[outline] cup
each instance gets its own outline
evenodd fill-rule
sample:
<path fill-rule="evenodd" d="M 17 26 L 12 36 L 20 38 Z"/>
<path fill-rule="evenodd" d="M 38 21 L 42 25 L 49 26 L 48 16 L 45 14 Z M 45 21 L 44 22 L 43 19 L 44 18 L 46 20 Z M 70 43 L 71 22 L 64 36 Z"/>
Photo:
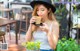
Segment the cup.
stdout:
<path fill-rule="evenodd" d="M 41 17 L 37 16 L 36 19 L 35 24 L 39 25 L 41 22 Z"/>

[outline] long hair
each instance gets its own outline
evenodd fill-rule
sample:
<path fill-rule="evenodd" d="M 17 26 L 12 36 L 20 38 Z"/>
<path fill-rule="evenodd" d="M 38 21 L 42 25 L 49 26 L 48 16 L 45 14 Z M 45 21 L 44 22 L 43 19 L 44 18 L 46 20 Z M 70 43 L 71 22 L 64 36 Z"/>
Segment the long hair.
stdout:
<path fill-rule="evenodd" d="M 47 10 L 51 11 L 48 13 L 48 19 L 52 21 L 56 21 L 56 19 L 50 7 L 43 4 L 37 4 L 36 4 L 33 11 L 32 16 L 39 16 L 37 14 L 37 10 L 39 6 L 40 5 L 42 5 L 47 8 Z M 35 29 L 36 31 L 38 27 L 36 27 Z M 44 22 L 44 20 L 41 21 Z"/>
<path fill-rule="evenodd" d="M 37 10 L 39 6 L 40 5 L 42 5 L 47 8 L 47 10 L 51 11 L 48 13 L 48 19 L 54 21 L 56 21 L 55 15 L 53 13 L 50 7 L 44 4 L 40 4 L 36 4 L 33 11 L 32 16 L 39 16 L 37 14 Z"/>

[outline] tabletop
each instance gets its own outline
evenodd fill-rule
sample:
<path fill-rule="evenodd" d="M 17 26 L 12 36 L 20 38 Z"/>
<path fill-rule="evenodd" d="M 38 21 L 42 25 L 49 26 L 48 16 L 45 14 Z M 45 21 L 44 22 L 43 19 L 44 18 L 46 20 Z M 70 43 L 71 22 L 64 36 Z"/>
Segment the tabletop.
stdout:
<path fill-rule="evenodd" d="M 4 8 L 0 8 L 0 11 L 8 11 L 8 12 L 13 10 L 14 9 Z"/>
<path fill-rule="evenodd" d="M 8 19 L 0 18 L 0 26 L 4 26 L 8 24 L 15 23 L 16 23 L 16 20 L 10 20 Z"/>

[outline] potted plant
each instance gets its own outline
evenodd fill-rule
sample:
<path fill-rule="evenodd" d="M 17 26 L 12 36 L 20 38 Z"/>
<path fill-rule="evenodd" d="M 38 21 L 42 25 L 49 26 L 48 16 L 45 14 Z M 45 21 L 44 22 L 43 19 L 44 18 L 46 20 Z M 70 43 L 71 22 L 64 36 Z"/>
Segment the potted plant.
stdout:
<path fill-rule="evenodd" d="M 70 39 L 62 38 L 63 39 L 59 40 L 55 51 L 80 51 L 80 47 L 79 46 L 75 40 L 71 38 Z"/>
<path fill-rule="evenodd" d="M 40 42 L 25 42 L 21 44 L 26 48 L 27 51 L 39 51 L 40 47 Z"/>

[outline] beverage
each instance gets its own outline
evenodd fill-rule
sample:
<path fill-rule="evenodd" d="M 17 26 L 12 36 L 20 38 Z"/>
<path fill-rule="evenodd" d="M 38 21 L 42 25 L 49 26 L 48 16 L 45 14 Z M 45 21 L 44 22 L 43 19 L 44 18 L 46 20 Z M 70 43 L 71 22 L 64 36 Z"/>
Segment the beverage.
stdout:
<path fill-rule="evenodd" d="M 36 19 L 35 24 L 38 24 L 38 26 L 41 22 L 41 17 L 37 16 Z"/>
<path fill-rule="evenodd" d="M 36 19 L 34 23 L 31 23 L 37 26 L 41 26 L 42 25 L 41 21 L 42 23 L 41 19 L 42 18 L 38 16 L 34 16 Z"/>

